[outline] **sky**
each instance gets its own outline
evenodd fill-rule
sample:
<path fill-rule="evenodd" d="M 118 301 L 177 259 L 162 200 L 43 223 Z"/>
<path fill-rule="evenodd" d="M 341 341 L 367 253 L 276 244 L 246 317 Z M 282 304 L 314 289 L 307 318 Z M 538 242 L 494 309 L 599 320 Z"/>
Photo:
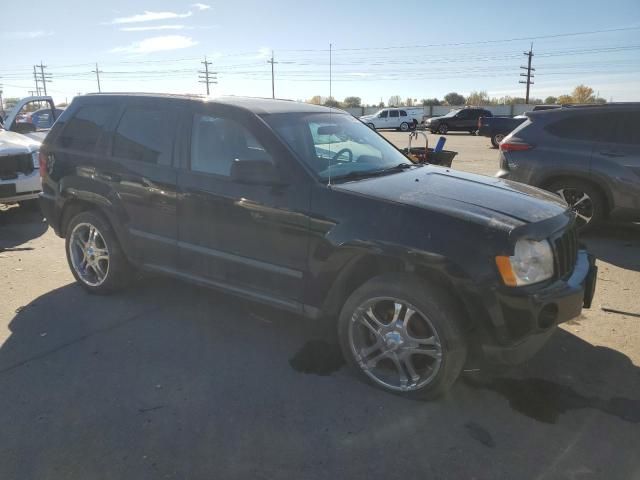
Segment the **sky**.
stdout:
<path fill-rule="evenodd" d="M 590 85 L 598 95 L 612 101 L 640 101 L 640 0 L 507 2 L 490 0 L 446 2 L 405 0 L 401 2 L 332 0 L 320 2 L 280 0 L 211 1 L 117 0 L 90 2 L 83 0 L 59 0 L 34 6 L 32 2 L 8 2 L 1 6 L 3 25 L 0 35 L 0 82 L 4 97 L 26 96 L 34 88 L 33 65 L 43 62 L 52 78 L 46 89 L 57 103 L 71 100 L 74 95 L 98 91 L 95 69 L 98 63 L 102 91 L 138 91 L 205 94 L 205 86 L 198 78 L 205 55 L 218 82 L 211 86 L 213 95 L 271 96 L 271 66 L 267 61 L 274 51 L 275 91 L 277 97 L 301 100 L 317 95 L 342 99 L 347 96 L 360 96 L 365 103 L 387 102 L 392 94 L 407 98 L 441 98 L 451 90 L 465 95 L 474 90 L 485 90 L 491 97 L 524 96 L 525 86 L 518 83 L 527 59 L 524 54 L 533 42 L 535 77 L 530 96 L 540 98 L 568 93 L 578 84 Z"/>

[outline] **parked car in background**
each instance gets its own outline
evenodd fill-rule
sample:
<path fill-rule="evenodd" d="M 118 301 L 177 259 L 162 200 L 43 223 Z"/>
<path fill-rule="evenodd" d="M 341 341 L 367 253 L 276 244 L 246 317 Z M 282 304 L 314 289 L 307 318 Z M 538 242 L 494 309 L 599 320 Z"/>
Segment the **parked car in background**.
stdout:
<path fill-rule="evenodd" d="M 29 122 L 29 113 L 25 112 L 30 106 L 48 104 L 49 108 L 39 110 L 33 113 L 40 112 L 36 119 L 43 118 L 47 111 L 50 115 L 49 120 L 56 116 L 53 98 L 46 96 L 22 98 L 5 117 L 0 128 L 0 203 L 25 203 L 34 201 L 39 197 L 41 190 L 41 180 L 39 170 L 38 152 L 42 140 L 48 132 L 50 121 L 44 122 L 45 126 L 39 126 Z M 24 116 L 25 122 L 19 121 Z"/>
<path fill-rule="evenodd" d="M 78 283 L 92 293 L 106 293 L 125 287 L 135 268 L 164 273 L 325 322 L 337 333 L 345 357 L 355 373 L 380 388 L 406 396 L 432 398 L 445 392 L 459 375 L 469 354 L 512 364 L 530 357 L 545 343 L 558 324 L 575 317 L 590 304 L 596 279 L 594 259 L 578 246 L 573 214 L 557 196 L 532 187 L 428 165 L 415 165 L 389 142 L 346 112 L 292 101 L 235 97 L 211 99 L 172 95 L 99 94 L 76 97 L 45 139 L 40 155 L 43 184 L 42 208 L 51 227 L 64 239 L 69 266 Z"/>
<path fill-rule="evenodd" d="M 524 113 L 513 117 L 509 116 L 499 116 L 485 117 L 483 116 L 478 119 L 478 135 L 489 137 L 493 146 L 497 148 L 499 144 L 504 138 L 509 133 L 526 120 L 526 116 Z M 546 110 L 558 108 L 561 106 L 559 105 L 535 105 L 532 111 Z"/>
<path fill-rule="evenodd" d="M 478 119 L 478 135 L 489 137 L 492 145 L 497 148 L 499 144 L 504 138 L 508 134 L 528 118 L 524 115 L 520 115 L 513 117 L 502 116 L 488 117 L 483 116 Z"/>
<path fill-rule="evenodd" d="M 424 111 L 422 107 L 405 107 L 401 108 L 384 108 L 372 115 L 367 115 L 360 117 L 360 120 L 372 128 L 377 129 L 394 129 L 402 131 L 407 131 L 411 129 L 413 125 L 419 124 L 423 122 L 423 117 Z"/>
<path fill-rule="evenodd" d="M 492 114 L 489 110 L 473 107 L 466 107 L 461 109 L 454 109 L 445 115 L 438 117 L 433 117 L 425 121 L 425 128 L 434 133 L 446 134 L 450 131 L 467 131 L 470 133 L 475 133 L 478 127 L 478 119 L 483 116 L 491 118 Z"/>
<path fill-rule="evenodd" d="M 55 107 L 55 109 L 47 108 L 38 110 L 27 114 L 25 121 L 32 124 L 36 127 L 36 130 L 46 130 L 50 129 L 55 121 L 62 113 L 64 109 Z"/>
<path fill-rule="evenodd" d="M 578 224 L 581 228 L 588 228 L 607 218 L 619 220 L 640 220 L 640 102 L 599 105 L 567 106 L 553 110 L 528 112 L 526 120 L 500 143 L 500 169 L 496 176 L 541 187 L 560 195 L 576 213 Z"/>

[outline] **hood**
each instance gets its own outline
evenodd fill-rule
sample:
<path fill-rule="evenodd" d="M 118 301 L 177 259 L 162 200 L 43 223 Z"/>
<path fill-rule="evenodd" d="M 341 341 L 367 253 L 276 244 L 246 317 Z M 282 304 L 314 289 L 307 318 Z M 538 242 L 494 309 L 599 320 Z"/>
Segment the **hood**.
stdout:
<path fill-rule="evenodd" d="M 427 120 L 428 121 L 438 121 L 442 119 L 444 117 L 442 116 L 435 116 L 437 117 L 432 117 Z"/>
<path fill-rule="evenodd" d="M 30 153 L 38 150 L 41 142 L 34 139 L 18 133 L 4 130 L 0 130 L 0 156 L 3 156 L 19 154 Z"/>
<path fill-rule="evenodd" d="M 341 184 L 335 184 L 334 188 L 341 190 L 425 209 L 438 211 L 483 223 L 500 224 L 507 228 L 512 228 L 558 216 L 566 212 L 567 206 L 558 196 L 531 186 L 496 178 L 466 173 L 435 166 L 425 166 L 399 173 Z"/>

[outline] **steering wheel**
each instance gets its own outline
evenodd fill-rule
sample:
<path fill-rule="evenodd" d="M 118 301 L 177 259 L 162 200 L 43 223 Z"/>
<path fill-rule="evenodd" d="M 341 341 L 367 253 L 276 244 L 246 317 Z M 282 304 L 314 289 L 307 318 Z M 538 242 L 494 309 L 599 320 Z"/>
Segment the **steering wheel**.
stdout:
<path fill-rule="evenodd" d="M 340 150 L 333 156 L 332 161 L 337 161 L 338 158 L 344 153 L 348 153 L 349 157 L 349 162 L 352 162 L 353 160 L 353 152 L 348 148 L 344 148 Z"/>

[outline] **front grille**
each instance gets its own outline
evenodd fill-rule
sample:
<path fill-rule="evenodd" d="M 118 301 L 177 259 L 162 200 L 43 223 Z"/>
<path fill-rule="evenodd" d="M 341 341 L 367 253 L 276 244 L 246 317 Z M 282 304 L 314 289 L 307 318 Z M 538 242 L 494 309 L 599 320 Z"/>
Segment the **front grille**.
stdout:
<path fill-rule="evenodd" d="M 578 240 L 576 228 L 573 226 L 564 232 L 553 240 L 555 263 L 556 270 L 559 278 L 565 278 L 570 276 L 573 272 L 577 260 L 578 244 Z"/>
<path fill-rule="evenodd" d="M 18 155 L 13 155 L 0 157 L 0 180 L 16 179 L 19 173 L 27 175 L 32 173 L 34 169 L 32 155 L 30 154 L 22 154 Z"/>

